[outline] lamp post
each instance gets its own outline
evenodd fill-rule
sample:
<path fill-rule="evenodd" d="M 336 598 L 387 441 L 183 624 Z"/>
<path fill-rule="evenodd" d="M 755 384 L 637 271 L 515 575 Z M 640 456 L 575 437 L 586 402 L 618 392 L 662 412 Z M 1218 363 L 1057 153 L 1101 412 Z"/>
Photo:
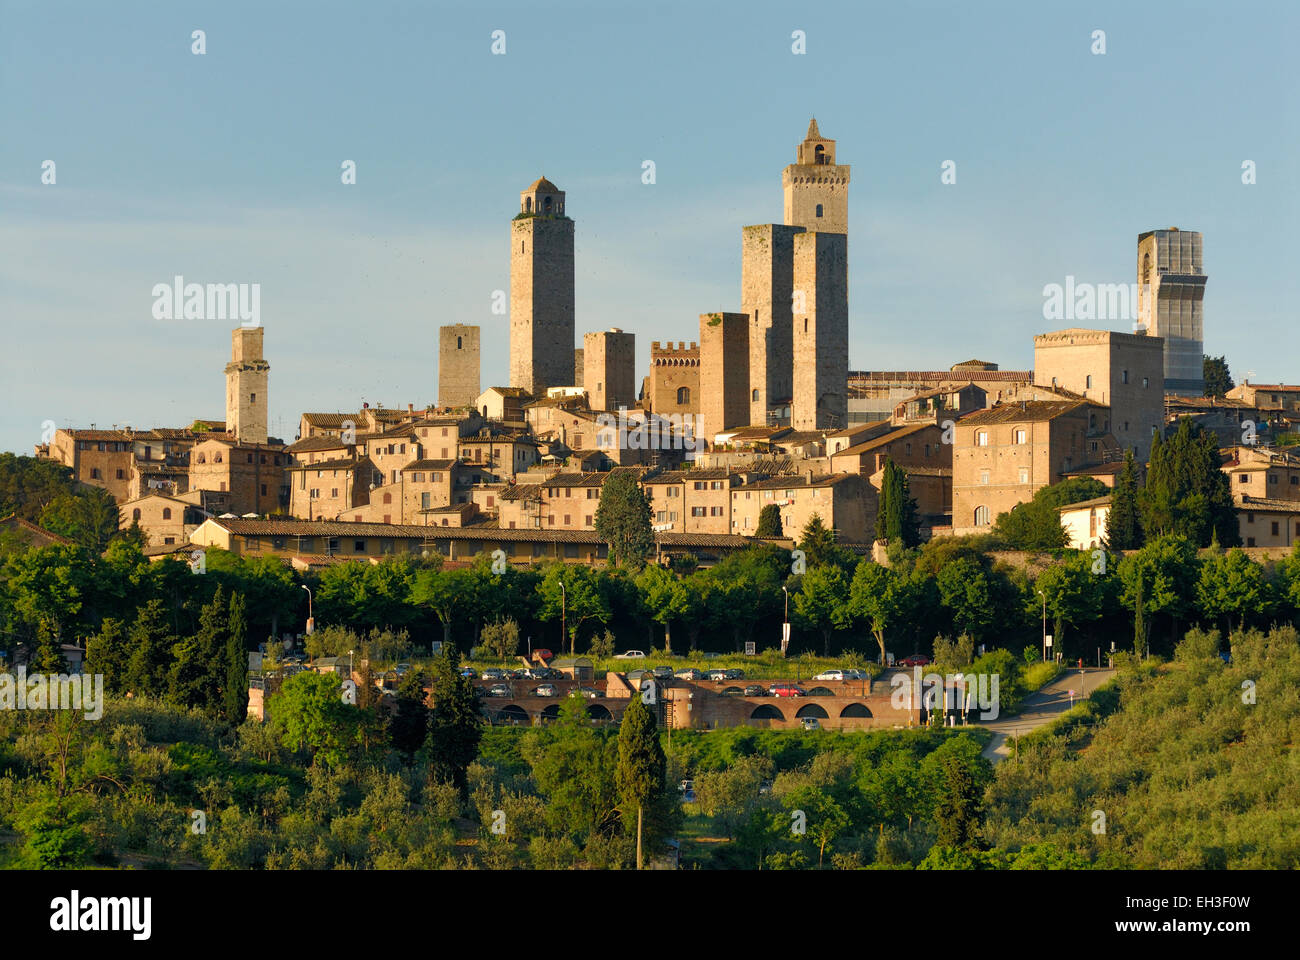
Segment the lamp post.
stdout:
<path fill-rule="evenodd" d="M 1046 601 L 1045 594 L 1041 589 L 1036 592 L 1043 598 L 1042 631 L 1042 638 L 1043 660 L 1045 663 L 1047 658 L 1046 631 Z"/>
<path fill-rule="evenodd" d="M 784 607 L 783 634 L 781 651 L 784 658 L 787 654 L 789 629 L 788 608 L 789 597 L 788 589 L 784 584 L 782 587 L 784 598 Z"/>
<path fill-rule="evenodd" d="M 562 596 L 562 643 L 565 638 L 566 630 L 567 596 L 564 582 L 561 578 L 559 582 Z M 574 645 L 572 639 L 570 642 L 570 655 L 574 656 Z"/>
<path fill-rule="evenodd" d="M 312 606 L 313 600 L 311 591 L 305 584 L 300 586 L 308 593 L 309 601 L 309 613 L 306 625 L 305 633 L 308 635 L 312 634 L 314 630 L 314 619 L 312 613 Z"/>

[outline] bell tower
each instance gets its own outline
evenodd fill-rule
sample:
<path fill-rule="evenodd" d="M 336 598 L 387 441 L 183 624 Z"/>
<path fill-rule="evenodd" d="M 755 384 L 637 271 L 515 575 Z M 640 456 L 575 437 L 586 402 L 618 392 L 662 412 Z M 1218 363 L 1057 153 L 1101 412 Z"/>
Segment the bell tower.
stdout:
<path fill-rule="evenodd" d="M 796 162 L 785 167 L 782 176 L 784 192 L 784 221 L 786 225 L 803 227 L 807 231 L 847 234 L 847 194 L 850 177 L 850 166 L 836 164 L 836 142 L 821 135 L 814 117 L 810 122 L 806 137 L 796 150 Z"/>
<path fill-rule="evenodd" d="M 544 397 L 547 387 L 572 385 L 575 375 L 575 318 L 574 223 L 565 213 L 565 193 L 542 176 L 520 194 L 520 210 L 511 223 L 510 385 L 522 388 L 535 397 Z"/>

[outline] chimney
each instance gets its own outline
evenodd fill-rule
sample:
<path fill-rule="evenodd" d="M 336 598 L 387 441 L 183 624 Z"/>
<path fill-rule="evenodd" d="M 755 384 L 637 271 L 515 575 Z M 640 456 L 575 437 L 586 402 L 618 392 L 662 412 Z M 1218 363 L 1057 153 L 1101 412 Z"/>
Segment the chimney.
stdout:
<path fill-rule="evenodd" d="M 408 403 L 408 413 L 413 413 L 413 403 Z"/>

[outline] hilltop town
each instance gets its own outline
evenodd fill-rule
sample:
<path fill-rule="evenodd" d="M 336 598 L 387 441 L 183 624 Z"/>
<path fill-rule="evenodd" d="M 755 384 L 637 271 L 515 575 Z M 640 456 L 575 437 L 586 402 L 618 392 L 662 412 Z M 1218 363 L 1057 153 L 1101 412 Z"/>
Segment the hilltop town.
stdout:
<path fill-rule="evenodd" d="M 1130 450 L 1140 470 L 1150 456 L 1154 436 L 1169 436 L 1187 416 L 1218 437 L 1245 546 L 1286 547 L 1300 540 L 1300 458 L 1285 449 L 1300 419 L 1300 385 L 1244 383 L 1212 396 L 1203 383 L 1203 301 L 1207 278 L 1200 234 L 1173 227 L 1138 235 L 1133 332 L 1073 327 L 1035 333 L 1033 370 L 1009 370 L 987 360 L 965 360 L 945 370 L 851 371 L 848 367 L 848 167 L 813 120 L 782 176 L 784 223 L 743 226 L 740 303 L 700 314 L 697 342 L 651 342 L 649 368 L 638 378 L 634 333 L 615 328 L 576 335 L 574 233 L 564 191 L 543 176 L 525 188 L 510 224 L 509 385 L 481 387 L 482 328 L 462 323 L 439 328 L 439 392 L 435 403 L 301 414 L 294 439 L 268 437 L 271 368 L 260 325 L 235 328 L 226 373 L 226 419 L 147 429 L 59 428 L 35 452 L 70 468 L 77 483 L 106 490 L 119 505 L 122 528 L 140 527 L 151 557 L 215 546 L 242 554 L 281 555 L 302 568 L 407 553 L 457 560 L 500 549 L 513 565 L 549 558 L 596 565 L 609 557 L 594 523 L 605 480 L 629 472 L 650 501 L 657 561 L 686 557 L 705 567 L 754 542 L 764 508 L 776 508 L 785 545 L 816 516 L 847 550 L 881 557 L 877 517 L 889 466 L 902 471 L 921 540 L 988 531 L 999 517 L 1052 485 L 1087 476 L 1112 489 Z M 1108 496 L 1062 508 L 1072 547 L 1094 549 L 1105 539 Z"/>

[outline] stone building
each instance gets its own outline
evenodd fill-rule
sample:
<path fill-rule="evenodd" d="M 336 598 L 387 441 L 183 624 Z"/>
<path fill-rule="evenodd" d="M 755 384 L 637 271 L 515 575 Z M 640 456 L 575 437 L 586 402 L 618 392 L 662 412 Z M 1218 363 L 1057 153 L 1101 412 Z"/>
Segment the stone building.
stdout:
<path fill-rule="evenodd" d="M 1246 496 L 1258 500 L 1277 500 L 1300 501 L 1300 455 L 1280 450 L 1237 444 L 1228 448 L 1222 469 L 1229 476 L 1232 493 L 1238 497 Z"/>
<path fill-rule="evenodd" d="M 615 411 L 622 407 L 636 407 L 635 349 L 635 335 L 614 327 L 608 330 L 585 333 L 582 353 L 584 372 L 580 381 L 588 395 L 590 408 L 595 411 Z"/>
<path fill-rule="evenodd" d="M 700 411 L 700 349 L 696 342 L 662 343 L 654 340 L 651 345 L 651 366 L 648 380 L 647 409 L 660 416 L 675 415 L 697 415 Z"/>
<path fill-rule="evenodd" d="M 580 387 L 585 387 L 585 360 L 583 348 L 575 348 L 574 353 L 574 372 L 573 385 Z"/>
<path fill-rule="evenodd" d="M 565 194 L 543 176 L 521 193 L 521 209 L 511 224 L 510 384 L 542 397 L 548 387 L 570 385 L 574 377 L 575 324 L 574 223 L 565 213 Z"/>
<path fill-rule="evenodd" d="M 784 221 L 786 225 L 802 227 L 806 230 L 847 235 L 847 195 L 851 171 L 849 165 L 837 165 L 835 141 L 821 137 L 815 117 L 810 122 L 805 139 L 796 149 L 796 163 L 784 168 L 782 176 L 784 195 Z"/>
<path fill-rule="evenodd" d="M 1202 252 L 1202 233 L 1171 228 L 1139 234 L 1137 256 L 1138 292 L 1137 329 L 1163 340 L 1165 389 L 1172 393 L 1199 395 L 1203 393 L 1203 300 L 1207 278 Z"/>
<path fill-rule="evenodd" d="M 338 519 L 369 503 L 371 484 L 378 485 L 379 476 L 373 464 L 365 457 L 357 459 L 348 458 L 290 466 L 287 471 L 290 489 L 290 515 L 305 520 Z"/>
<path fill-rule="evenodd" d="M 1253 384 L 1247 380 L 1228 391 L 1226 395 L 1229 399 L 1240 400 L 1261 410 L 1276 411 L 1293 415 L 1300 414 L 1300 385 L 1274 384 Z"/>
<path fill-rule="evenodd" d="M 286 472 L 292 458 L 283 445 L 240 442 L 223 435 L 205 439 L 195 444 L 190 454 L 189 473 L 189 491 L 211 491 L 225 496 L 218 498 L 227 512 L 266 514 L 282 512 L 290 508 L 289 476 Z"/>
<path fill-rule="evenodd" d="M 1018 504 L 1029 501 L 1040 488 L 1059 482 L 1068 472 L 1101 460 L 1099 439 L 1109 415 L 1105 408 L 1085 399 L 1067 400 L 1034 400 L 1002 405 L 967 416 L 956 423 L 953 451 L 953 534 L 987 532 L 998 516 Z M 1098 444 L 1098 451 L 1091 450 L 1094 442 Z"/>
<path fill-rule="evenodd" d="M 1021 393 L 1035 381 L 1033 371 L 999 370 L 996 364 L 970 361 L 943 371 L 853 371 L 848 374 L 848 424 L 889 420 L 898 403 L 921 393 L 974 383 L 985 392 L 985 405 L 990 407 L 1000 403 L 1029 399 Z"/>
<path fill-rule="evenodd" d="M 700 374 L 703 387 L 700 405 L 698 435 L 710 447 L 716 435 L 732 427 L 746 425 L 750 415 L 749 393 L 749 372 L 748 315 L 735 313 L 715 312 L 700 315 Z"/>
<path fill-rule="evenodd" d="M 641 484 L 651 504 L 653 526 L 656 531 L 679 533 L 731 534 L 731 491 L 744 478 L 726 469 L 697 469 L 681 471 L 663 471 L 646 477 Z"/>
<path fill-rule="evenodd" d="M 61 429 L 56 430 L 48 446 L 37 446 L 37 455 L 58 461 L 72 470 L 72 477 L 76 482 L 105 490 L 120 503 L 128 499 L 131 494 L 131 482 L 135 459 L 134 448 L 135 436 L 131 430 Z"/>
<path fill-rule="evenodd" d="M 152 548 L 187 544 L 189 534 L 206 519 L 202 511 L 192 504 L 174 497 L 153 493 L 149 493 L 121 504 L 119 527 L 126 530 L 135 522 L 147 535 L 147 547 Z"/>
<path fill-rule="evenodd" d="M 263 343 L 264 327 L 241 327 L 232 330 L 232 359 L 225 367 L 226 381 L 226 430 L 242 443 L 263 444 L 268 443 L 268 408 L 269 363 L 263 358 Z"/>
<path fill-rule="evenodd" d="M 443 408 L 473 407 L 480 392 L 480 327 L 474 325 L 457 324 L 439 327 L 439 364 L 438 405 Z"/>
<path fill-rule="evenodd" d="M 878 502 L 875 492 L 865 478 L 850 473 L 820 476 L 794 475 L 766 478 L 731 488 L 731 533 L 751 537 L 755 535 L 762 508 L 775 504 L 780 510 L 783 534 L 796 539 L 815 513 L 826 526 L 835 530 L 840 541 L 851 543 L 868 543 L 873 535 Z"/>
<path fill-rule="evenodd" d="M 750 411 L 747 424 L 789 424 L 793 384 L 793 323 L 792 312 L 794 236 L 805 231 L 803 227 L 778 224 L 744 226 L 742 233 L 741 311 L 749 317 Z"/>
<path fill-rule="evenodd" d="M 848 343 L 847 236 L 841 233 L 809 232 L 794 236 L 793 311 L 793 390 L 791 424 L 795 429 L 840 428 L 847 425 Z"/>
<path fill-rule="evenodd" d="M 1133 449 L 1139 463 L 1148 460 L 1153 436 L 1163 428 L 1165 418 L 1164 345 L 1160 337 L 1128 334 L 1112 331 L 1073 328 L 1035 336 L 1035 384 L 1063 388 L 1111 407 L 1111 432 L 1124 449 Z"/>

